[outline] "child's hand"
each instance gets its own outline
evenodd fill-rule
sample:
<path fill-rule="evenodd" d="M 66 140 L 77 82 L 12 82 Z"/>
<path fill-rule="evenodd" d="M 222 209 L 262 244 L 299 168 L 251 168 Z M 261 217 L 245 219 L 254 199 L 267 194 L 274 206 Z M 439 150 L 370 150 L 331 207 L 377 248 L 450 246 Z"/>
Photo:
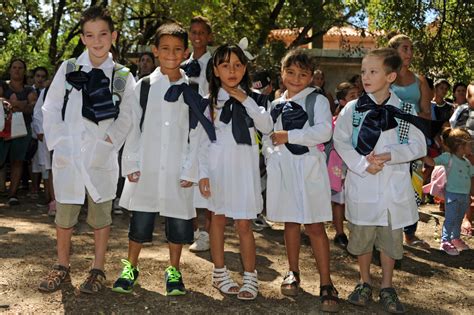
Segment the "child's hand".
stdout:
<path fill-rule="evenodd" d="M 199 180 L 199 189 L 201 193 L 201 195 L 205 198 L 209 198 L 211 194 L 209 178 L 203 178 Z"/>
<path fill-rule="evenodd" d="M 422 162 L 426 164 L 427 165 L 434 167 L 435 166 L 435 162 L 433 158 L 428 156 L 426 156 L 422 158 Z"/>
<path fill-rule="evenodd" d="M 383 153 L 374 155 L 375 161 L 379 163 L 384 163 L 391 160 L 391 154 L 390 152 L 387 152 Z"/>
<path fill-rule="evenodd" d="M 129 181 L 134 183 L 138 182 L 139 179 L 141 174 L 140 171 L 138 171 L 127 175 L 127 177 Z"/>
<path fill-rule="evenodd" d="M 287 143 L 288 141 L 288 131 L 284 130 L 279 130 L 281 131 L 276 131 L 271 134 L 270 137 L 274 146 L 275 146 Z"/>
<path fill-rule="evenodd" d="M 383 169 L 384 165 L 383 163 L 381 164 L 375 163 L 371 163 L 366 169 L 367 172 L 373 175 L 377 174 L 379 172 Z"/>
<path fill-rule="evenodd" d="M 237 87 L 233 88 L 229 88 L 227 91 L 231 97 L 235 98 L 236 99 L 240 102 L 243 103 L 247 97 L 247 93 L 246 95 L 245 92 Z"/>
<path fill-rule="evenodd" d="M 39 141 L 43 141 L 44 137 L 44 134 L 37 134 L 37 138 Z"/>
<path fill-rule="evenodd" d="M 186 180 L 180 180 L 180 186 L 183 188 L 188 188 L 192 186 L 193 184 L 194 183 Z"/>

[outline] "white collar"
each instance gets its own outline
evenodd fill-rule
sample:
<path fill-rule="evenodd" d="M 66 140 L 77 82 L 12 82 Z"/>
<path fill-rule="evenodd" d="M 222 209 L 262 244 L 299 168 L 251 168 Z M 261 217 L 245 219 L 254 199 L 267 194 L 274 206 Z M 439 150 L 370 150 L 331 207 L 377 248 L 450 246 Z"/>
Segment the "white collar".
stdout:
<path fill-rule="evenodd" d="M 109 51 L 107 59 L 98 67 L 94 67 L 91 62 L 90 59 L 88 50 L 86 49 L 77 59 L 76 64 L 83 66 L 87 66 L 92 68 L 96 68 L 103 69 L 113 68 L 115 64 L 113 60 L 112 54 Z"/>
<path fill-rule="evenodd" d="M 182 69 L 180 69 L 181 77 L 178 81 L 172 82 L 170 82 L 168 75 L 163 74 L 160 67 L 156 67 L 154 71 L 150 74 L 150 84 L 154 84 L 153 83 L 161 80 L 165 80 L 166 81 L 168 85 L 175 84 L 188 83 L 188 79 L 185 73 Z"/>
<path fill-rule="evenodd" d="M 207 63 L 207 62 L 211 57 L 211 55 L 209 51 L 206 51 L 206 53 L 204 53 L 201 57 L 197 59 L 199 61 L 197 62 L 203 63 Z M 194 58 L 194 52 L 190 54 L 189 60 L 193 60 Z"/>
<path fill-rule="evenodd" d="M 282 96 L 282 99 L 285 101 L 292 101 L 300 99 L 304 99 L 304 98 L 315 90 L 315 88 L 313 87 L 307 87 L 292 97 L 290 98 L 288 98 L 288 92 L 286 89 Z"/>

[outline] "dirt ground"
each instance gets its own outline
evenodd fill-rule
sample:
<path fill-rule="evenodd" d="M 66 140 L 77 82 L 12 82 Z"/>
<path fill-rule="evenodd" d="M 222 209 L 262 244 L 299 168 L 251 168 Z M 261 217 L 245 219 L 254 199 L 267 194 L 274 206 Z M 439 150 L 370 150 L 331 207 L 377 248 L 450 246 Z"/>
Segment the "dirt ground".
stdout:
<path fill-rule="evenodd" d="M 131 295 L 116 294 L 109 289 L 96 296 L 82 294 L 76 289 L 85 278 L 93 258 L 93 233 L 84 222 L 84 213 L 74 233 L 71 266 L 72 284 L 52 294 L 44 294 L 37 291 L 38 281 L 56 260 L 55 231 L 52 217 L 48 217 L 44 208 L 39 208 L 25 196 L 20 196 L 21 205 L 13 208 L 7 207 L 5 197 L 0 197 L 0 313 L 61 313 L 82 314 L 89 313 L 110 314 L 127 313 L 148 314 L 161 313 L 210 314 L 246 313 L 258 314 L 319 313 L 319 282 L 318 275 L 308 242 L 304 241 L 301 250 L 302 293 L 295 298 L 284 297 L 279 289 L 283 274 L 287 271 L 282 225 L 278 225 L 255 233 L 257 245 L 257 267 L 260 283 L 260 293 L 256 301 L 242 302 L 233 297 L 223 296 L 210 285 L 212 265 L 209 252 L 196 255 L 185 249 L 182 256 L 182 271 L 188 294 L 184 296 L 171 298 L 164 296 L 163 272 L 167 265 L 168 255 L 161 218 L 157 224 L 153 243 L 144 247 L 140 259 L 140 283 Z M 474 314 L 474 250 L 462 252 L 460 256 L 450 257 L 438 250 L 438 243 L 443 217 L 434 205 L 422 206 L 418 235 L 428 241 L 433 249 L 427 250 L 405 246 L 405 253 L 400 270 L 395 270 L 394 285 L 410 314 Z M 375 286 L 374 301 L 365 309 L 350 305 L 345 300 L 357 281 L 358 275 L 356 260 L 331 243 L 331 258 L 332 278 L 342 299 L 341 314 L 384 313 L 377 297 L 381 274 L 381 268 L 373 264 L 372 272 Z M 109 288 L 121 271 L 120 258 L 126 258 L 127 246 L 128 214 L 114 217 L 106 264 L 107 284 Z M 241 267 L 238 247 L 239 243 L 231 223 L 227 226 L 225 260 L 235 280 L 241 283 Z M 330 239 L 334 238 L 334 229 L 329 224 L 327 228 Z M 465 240 L 474 249 L 474 238 Z"/>

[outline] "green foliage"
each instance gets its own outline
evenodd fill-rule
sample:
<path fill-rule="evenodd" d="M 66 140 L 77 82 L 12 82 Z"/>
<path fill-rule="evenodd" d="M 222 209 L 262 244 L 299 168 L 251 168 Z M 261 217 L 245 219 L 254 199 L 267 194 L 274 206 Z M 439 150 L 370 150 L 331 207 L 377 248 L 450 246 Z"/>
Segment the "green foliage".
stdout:
<path fill-rule="evenodd" d="M 433 77 L 444 77 L 449 79 L 453 82 L 457 81 L 468 82 L 474 78 L 474 62 L 472 57 L 474 53 L 474 44 L 472 40 L 472 35 L 474 31 L 473 5 L 472 1 L 404 1 L 402 6 L 399 1 L 393 0 L 372 1 L 367 10 L 370 17 L 372 30 L 383 30 L 387 33 L 392 31 L 405 34 L 411 37 L 415 48 L 415 58 L 413 64 L 414 69 L 418 72 Z M 379 42 L 382 46 L 388 41 L 388 37 L 381 37 Z"/>

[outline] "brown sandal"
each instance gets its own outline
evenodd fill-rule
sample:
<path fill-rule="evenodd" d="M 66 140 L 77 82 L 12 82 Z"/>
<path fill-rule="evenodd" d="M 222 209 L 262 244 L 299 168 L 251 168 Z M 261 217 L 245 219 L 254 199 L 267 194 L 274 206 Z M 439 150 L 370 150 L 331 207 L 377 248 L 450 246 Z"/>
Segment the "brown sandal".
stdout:
<path fill-rule="evenodd" d="M 58 264 L 55 264 L 52 268 L 48 274 L 39 284 L 38 289 L 43 292 L 53 292 L 59 289 L 60 285 L 63 283 L 71 283 L 70 273 L 69 272 L 71 269 Z"/>
<path fill-rule="evenodd" d="M 299 272 L 289 271 L 288 271 L 284 278 L 284 279 L 281 285 L 281 292 L 283 295 L 290 296 L 297 296 L 299 291 L 300 285 L 300 279 Z"/>
<path fill-rule="evenodd" d="M 80 286 L 80 291 L 84 293 L 93 294 L 98 292 L 102 290 L 104 286 L 104 283 L 106 279 L 105 275 L 103 271 L 99 269 L 92 269 L 89 271 L 89 275 L 87 278 Z"/>
<path fill-rule="evenodd" d="M 337 313 L 339 310 L 339 305 L 340 301 L 338 297 L 338 292 L 334 286 L 335 285 L 329 284 L 320 287 L 320 299 L 321 305 L 320 307 L 321 311 L 326 312 Z M 337 303 L 333 304 L 325 304 L 326 301 L 334 301 Z"/>

